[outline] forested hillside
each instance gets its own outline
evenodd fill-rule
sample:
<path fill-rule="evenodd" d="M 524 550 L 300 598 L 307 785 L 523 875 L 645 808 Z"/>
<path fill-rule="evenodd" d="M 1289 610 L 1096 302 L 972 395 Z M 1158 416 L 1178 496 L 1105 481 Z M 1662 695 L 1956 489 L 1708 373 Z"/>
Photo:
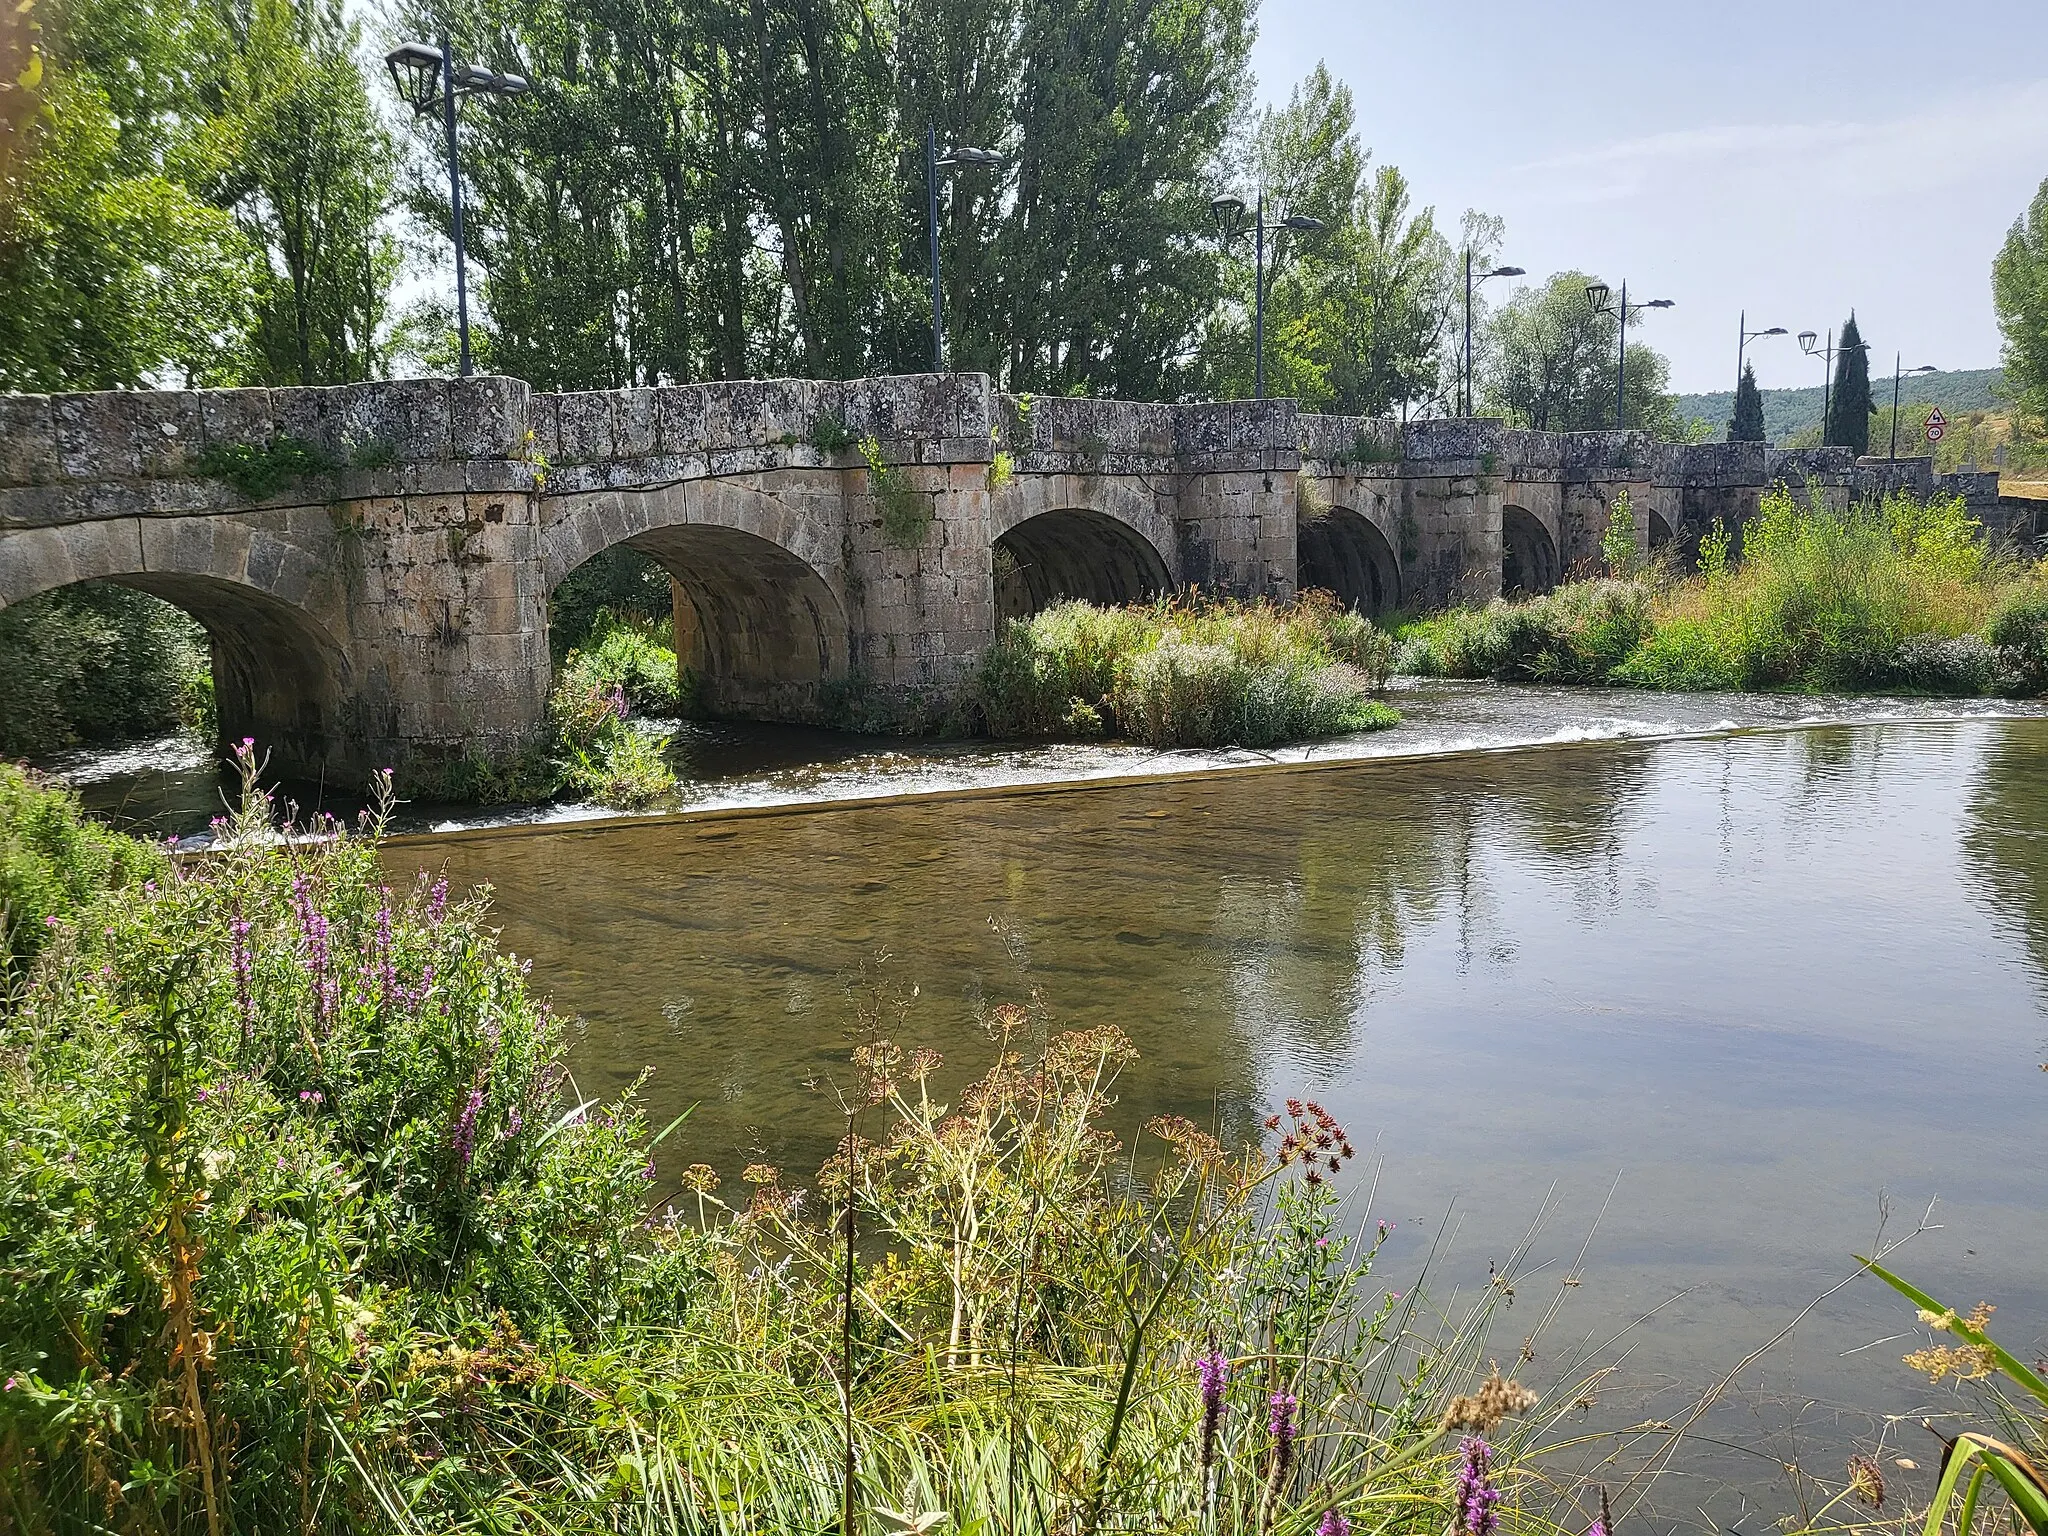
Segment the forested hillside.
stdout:
<path fill-rule="evenodd" d="M 1900 404 L 1936 404 L 1950 417 L 1969 411 L 1994 411 L 2001 406 L 2002 369 L 1988 368 L 1906 377 L 1900 383 Z M 1824 392 L 1818 384 L 1810 388 L 1762 390 L 1766 438 L 1776 445 L 1790 438 L 1815 431 L 1821 426 Z M 1677 410 L 1681 419 L 1704 424 L 1709 441 L 1724 439 L 1733 408 L 1733 391 L 1677 395 Z M 1891 405 L 1891 381 L 1888 374 L 1880 378 L 1873 369 L 1872 389 L 1881 410 Z"/>

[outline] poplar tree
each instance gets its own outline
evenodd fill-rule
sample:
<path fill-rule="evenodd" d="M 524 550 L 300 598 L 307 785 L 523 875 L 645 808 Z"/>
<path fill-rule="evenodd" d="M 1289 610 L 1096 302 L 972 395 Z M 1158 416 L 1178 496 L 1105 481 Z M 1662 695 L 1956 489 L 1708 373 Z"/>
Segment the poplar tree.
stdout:
<path fill-rule="evenodd" d="M 1867 353 L 1853 311 L 1841 333 L 1823 438 L 1824 445 L 1849 447 L 1858 457 L 1868 452 L 1871 416 L 1874 410 Z"/>
<path fill-rule="evenodd" d="M 2005 386 L 2012 394 L 2020 416 L 2035 430 L 2048 430 L 2048 179 L 2044 179 L 2023 216 L 2014 223 L 1993 263 L 1992 278 L 1994 305 L 2002 334 Z"/>
<path fill-rule="evenodd" d="M 1732 417 L 1728 433 L 1728 442 L 1761 442 L 1765 440 L 1765 428 L 1761 395 L 1754 376 L 1753 365 L 1745 364 L 1734 399 Z"/>

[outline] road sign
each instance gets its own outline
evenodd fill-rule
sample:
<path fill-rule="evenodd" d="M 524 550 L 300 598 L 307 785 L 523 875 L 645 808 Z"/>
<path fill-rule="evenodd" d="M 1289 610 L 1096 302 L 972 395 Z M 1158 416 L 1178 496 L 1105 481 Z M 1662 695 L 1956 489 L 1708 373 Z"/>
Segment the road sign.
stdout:
<path fill-rule="evenodd" d="M 1945 436 L 1947 425 L 1946 418 L 1938 406 L 1929 413 L 1925 431 L 1926 439 L 1930 444 L 1937 443 Z"/>

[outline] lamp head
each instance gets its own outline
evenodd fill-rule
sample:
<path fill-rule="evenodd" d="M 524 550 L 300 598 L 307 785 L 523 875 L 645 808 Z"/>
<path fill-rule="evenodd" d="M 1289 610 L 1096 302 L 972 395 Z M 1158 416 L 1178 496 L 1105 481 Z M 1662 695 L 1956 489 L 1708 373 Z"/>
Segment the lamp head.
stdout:
<path fill-rule="evenodd" d="M 1319 219 L 1305 215 L 1290 215 L 1279 222 L 1282 228 L 1306 232 L 1322 231 L 1326 225 Z"/>
<path fill-rule="evenodd" d="M 1221 230 L 1226 237 L 1233 236 L 1241 225 L 1246 205 L 1242 199 L 1232 196 L 1221 196 L 1211 200 L 1210 208 Z"/>
<path fill-rule="evenodd" d="M 1788 333 L 1784 327 L 1773 327 L 1751 334 L 1755 336 L 1781 336 Z"/>
<path fill-rule="evenodd" d="M 1585 291 L 1590 307 L 1596 312 L 1604 311 L 1611 293 L 1609 286 L 1600 282 L 1586 284 Z"/>
<path fill-rule="evenodd" d="M 1500 266 L 1493 270 L 1482 274 L 1482 278 L 1501 278 L 1525 275 L 1525 269 L 1513 266 Z"/>
<path fill-rule="evenodd" d="M 1667 299 L 1646 301 L 1639 307 L 1649 309 L 1666 309 L 1674 307 L 1674 301 Z"/>
<path fill-rule="evenodd" d="M 1809 329 L 1798 334 L 1797 341 L 1803 352 L 1813 353 L 1819 335 Z"/>
<path fill-rule="evenodd" d="M 443 56 L 440 49 L 421 42 L 412 41 L 401 44 L 386 54 L 385 61 L 395 87 L 417 116 L 434 111 L 440 97 Z"/>
<path fill-rule="evenodd" d="M 1003 164 L 1005 157 L 993 151 L 969 146 L 959 146 L 948 149 L 936 162 L 940 167 L 960 167 L 979 168 Z"/>
<path fill-rule="evenodd" d="M 1931 365 L 1923 365 L 1911 370 L 1907 370 L 1907 374 L 1928 374 L 1941 372 L 1938 368 Z"/>

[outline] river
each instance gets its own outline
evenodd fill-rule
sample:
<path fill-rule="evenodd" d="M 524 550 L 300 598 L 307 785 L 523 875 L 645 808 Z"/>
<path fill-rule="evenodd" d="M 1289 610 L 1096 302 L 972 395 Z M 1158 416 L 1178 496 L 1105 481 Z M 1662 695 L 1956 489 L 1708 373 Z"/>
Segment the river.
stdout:
<path fill-rule="evenodd" d="M 1359 1215 L 1398 1222 L 1381 1269 L 1392 1285 L 1430 1260 L 1437 1305 L 1473 1292 L 1532 1226 L 1534 1268 L 1496 1334 L 1504 1365 L 1568 1276 L 1577 1280 L 1522 1373 L 1556 1391 L 1612 1366 L 1579 1415 L 1591 1430 L 1681 1416 L 1683 1406 L 1852 1270 L 1850 1255 L 1930 1223 L 1893 1262 L 1959 1307 L 1994 1301 L 2001 1340 L 2028 1359 L 2048 1343 L 2048 720 L 1940 706 L 1466 689 L 1415 692 L 1402 730 L 1245 765 L 1241 757 L 1160 760 L 1123 749 L 916 749 L 852 742 L 830 762 L 787 734 L 706 736 L 723 770 L 693 790 L 706 809 L 682 816 L 416 833 L 389 846 L 395 873 L 426 867 L 493 888 L 504 939 L 577 1025 L 572 1058 L 583 1093 L 615 1093 L 651 1065 L 645 1100 L 656 1124 L 690 1108 L 663 1163 L 777 1161 L 801 1179 L 830 1145 L 858 995 L 883 996 L 897 1040 L 941 1049 L 957 1082 L 989 1056 L 979 1019 L 993 1003 L 1035 1001 L 1052 1029 L 1115 1023 L 1143 1053 L 1122 1084 L 1124 1125 L 1170 1109 L 1244 1136 L 1289 1093 L 1320 1097 L 1363 1150 Z M 1700 1435 L 1678 1462 L 1657 1503 L 1756 1536 L 1790 1500 L 1778 1462 L 1796 1459 L 1837 1478 L 1848 1447 L 1874 1438 L 1931 1468 L 1933 1441 L 1911 1421 L 1958 1406 L 1899 1364 L 1920 1334 L 1903 1302 L 1864 1280 L 1828 1299 L 1733 1383 Z M 1076 786 L 1033 781 L 1194 768 L 1210 771 Z M 817 806 L 886 789 L 899 798 Z"/>

